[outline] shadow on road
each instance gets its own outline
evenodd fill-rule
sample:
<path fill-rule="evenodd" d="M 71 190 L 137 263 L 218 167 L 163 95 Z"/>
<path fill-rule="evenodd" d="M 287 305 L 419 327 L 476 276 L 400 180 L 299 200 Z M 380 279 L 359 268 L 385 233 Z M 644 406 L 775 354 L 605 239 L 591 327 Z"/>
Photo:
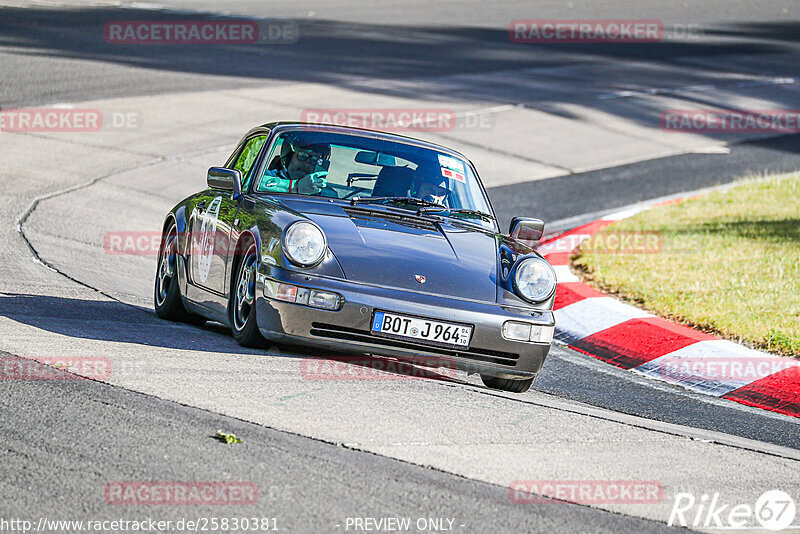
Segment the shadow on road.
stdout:
<path fill-rule="evenodd" d="M 264 350 L 241 347 L 232 338 L 229 328 L 217 323 L 210 323 L 197 327 L 161 320 L 150 310 L 112 301 L 100 301 L 36 295 L 0 293 L 0 316 L 50 332 L 70 337 L 192 351 L 232 354 L 242 354 L 304 359 L 300 369 L 306 379 L 316 381 L 341 380 L 385 380 L 390 374 L 398 379 L 413 378 L 460 382 L 455 377 L 454 368 L 446 366 L 440 370 L 399 362 L 394 359 L 364 355 L 324 354 L 298 347 L 274 346 Z"/>
<path fill-rule="evenodd" d="M 208 15 L 105 7 L 21 9 L 0 7 L 0 46 L 9 57 L 24 56 L 80 59 L 159 71 L 203 75 L 196 79 L 197 88 L 222 89 L 263 81 L 313 82 L 374 93 L 433 101 L 477 100 L 489 103 L 520 104 L 568 117 L 572 115 L 565 103 L 591 107 L 652 127 L 658 127 L 663 103 L 646 98 L 611 101 L 596 97 L 616 90 L 646 91 L 652 86 L 674 90 L 683 84 L 716 86 L 725 95 L 725 101 L 734 102 L 752 95 L 752 87 L 741 83 L 743 73 L 760 76 L 797 76 L 797 64 L 786 58 L 797 49 L 798 24 L 792 21 L 716 27 L 702 30 L 710 38 L 643 43 L 514 43 L 507 30 L 466 26 L 442 27 L 365 24 L 319 20 L 299 22 L 299 40 L 293 44 L 179 45 L 116 44 L 104 40 L 104 24 L 115 21 L 206 20 Z M 758 97 L 765 102 L 764 108 L 790 108 L 797 105 L 794 94 L 766 91 Z M 712 94 L 687 90 L 679 93 L 680 100 L 701 109 L 716 101 Z M 730 60 L 735 55 L 760 56 L 782 54 L 777 64 L 752 62 L 749 67 Z M 100 90 L 119 82 L 100 78 L 91 90 Z M 682 62 L 686 58 L 703 59 L 702 65 Z M 583 65 L 594 69 L 569 72 L 569 68 Z M 614 73 L 603 66 L 614 64 Z M 474 74 L 493 74 L 482 79 Z"/>
<path fill-rule="evenodd" d="M 0 316 L 50 332 L 77 338 L 135 344 L 174 349 L 243 354 L 258 354 L 264 351 L 240 347 L 221 326 L 210 323 L 202 327 L 192 327 L 188 325 L 161 320 L 151 310 L 117 302 L 77 299 L 51 296 L 0 293 Z"/>

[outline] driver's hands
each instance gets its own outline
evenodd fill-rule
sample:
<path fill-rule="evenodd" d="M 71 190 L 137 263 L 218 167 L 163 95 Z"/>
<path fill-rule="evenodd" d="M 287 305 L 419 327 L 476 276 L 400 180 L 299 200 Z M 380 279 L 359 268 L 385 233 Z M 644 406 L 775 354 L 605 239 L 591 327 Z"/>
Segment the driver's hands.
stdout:
<path fill-rule="evenodd" d="M 327 186 L 327 179 L 328 171 L 321 171 L 309 174 L 297 181 L 297 192 L 301 194 L 312 195 L 316 195 L 320 193 L 321 189 Z"/>

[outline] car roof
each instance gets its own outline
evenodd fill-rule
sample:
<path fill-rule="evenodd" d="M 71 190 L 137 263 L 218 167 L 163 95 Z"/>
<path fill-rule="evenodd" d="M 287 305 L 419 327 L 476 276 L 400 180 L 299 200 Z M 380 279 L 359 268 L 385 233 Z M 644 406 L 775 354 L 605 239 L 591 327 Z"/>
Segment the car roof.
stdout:
<path fill-rule="evenodd" d="M 312 123 L 297 121 L 281 121 L 266 123 L 251 129 L 245 137 L 259 133 L 265 133 L 277 129 L 290 129 L 297 128 L 312 131 L 318 131 L 358 136 L 397 142 L 447 153 L 458 156 L 468 161 L 468 158 L 459 152 L 447 147 L 407 136 L 385 132 L 361 128 L 343 126 L 331 124 Z"/>

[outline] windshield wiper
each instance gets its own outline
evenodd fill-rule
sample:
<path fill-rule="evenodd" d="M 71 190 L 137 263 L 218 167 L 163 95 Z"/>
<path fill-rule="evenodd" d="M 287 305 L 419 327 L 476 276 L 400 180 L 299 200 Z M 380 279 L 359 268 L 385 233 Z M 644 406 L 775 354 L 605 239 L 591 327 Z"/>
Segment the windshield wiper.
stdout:
<path fill-rule="evenodd" d="M 450 214 L 458 214 L 475 215 L 486 219 L 491 221 L 497 219 L 490 214 L 481 211 L 470 209 L 457 209 L 442 207 L 440 208 L 422 208 L 418 210 L 418 214 L 425 213 L 430 213 L 442 211 L 446 211 Z"/>
<path fill-rule="evenodd" d="M 455 214 L 475 215 L 490 221 L 497 220 L 493 215 L 478 210 L 449 208 L 439 203 L 413 197 L 355 197 L 351 199 L 351 205 L 355 206 L 358 202 L 371 203 L 404 203 L 413 205 L 418 207 L 415 214 L 419 215 L 430 214 L 445 211 L 450 215 Z"/>
<path fill-rule="evenodd" d="M 441 204 L 413 197 L 353 197 L 350 201 L 353 206 L 360 202 L 371 203 L 404 203 L 409 204 L 423 208 L 437 208 L 430 211 L 447 210 L 447 208 Z"/>

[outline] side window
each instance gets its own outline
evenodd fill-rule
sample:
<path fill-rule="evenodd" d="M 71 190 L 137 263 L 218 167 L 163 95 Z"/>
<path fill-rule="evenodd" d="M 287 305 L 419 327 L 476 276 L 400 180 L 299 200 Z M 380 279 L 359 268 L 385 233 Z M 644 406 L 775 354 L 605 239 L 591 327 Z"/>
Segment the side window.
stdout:
<path fill-rule="evenodd" d="M 279 157 L 283 143 L 283 136 L 279 136 L 274 142 L 267 156 L 267 165 L 264 172 L 255 186 L 254 191 L 259 192 L 267 192 L 272 190 L 267 182 L 273 175 L 268 171 L 276 171 L 280 170 L 282 166 L 280 162 Z"/>
<path fill-rule="evenodd" d="M 266 135 L 252 137 L 245 144 L 241 152 L 233 165 L 233 169 L 241 171 L 243 179 L 242 190 L 245 191 L 248 189 L 251 179 L 251 171 L 254 163 L 259 153 L 267 138 Z"/>

